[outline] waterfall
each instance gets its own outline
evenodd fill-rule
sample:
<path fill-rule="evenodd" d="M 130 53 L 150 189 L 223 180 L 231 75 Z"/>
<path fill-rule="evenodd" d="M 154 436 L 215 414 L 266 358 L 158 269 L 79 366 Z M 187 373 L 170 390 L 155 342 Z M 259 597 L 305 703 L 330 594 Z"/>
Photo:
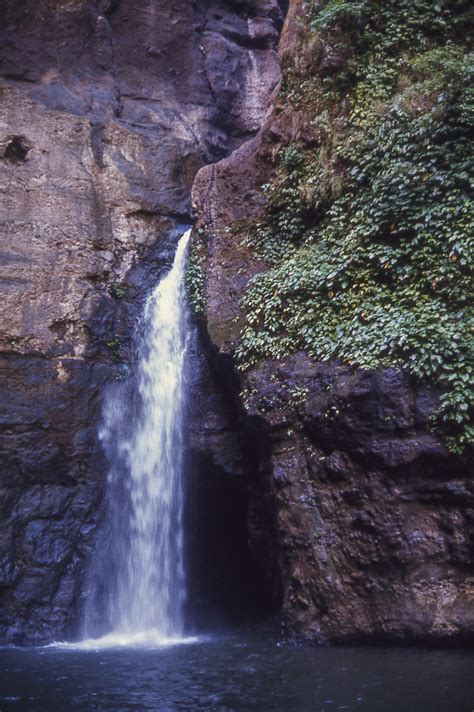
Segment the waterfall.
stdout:
<path fill-rule="evenodd" d="M 184 632 L 183 609 L 185 598 L 185 579 L 183 559 L 183 526 L 182 439 L 185 384 L 185 363 L 189 333 L 184 288 L 184 275 L 190 230 L 180 238 L 172 267 L 148 297 L 136 334 L 136 371 L 127 384 L 116 384 L 106 398 L 101 436 L 110 464 L 108 483 L 106 528 L 110 537 L 92 568 L 86 615 L 86 634 L 101 632 L 103 644 L 161 643 L 181 638 Z"/>

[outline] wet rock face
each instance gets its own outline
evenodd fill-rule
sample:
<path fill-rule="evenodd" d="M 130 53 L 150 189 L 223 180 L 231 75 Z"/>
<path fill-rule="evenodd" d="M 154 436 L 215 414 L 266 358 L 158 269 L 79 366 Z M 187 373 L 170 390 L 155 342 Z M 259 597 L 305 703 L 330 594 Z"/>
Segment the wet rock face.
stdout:
<path fill-rule="evenodd" d="M 393 370 L 363 372 L 336 364 L 316 364 L 300 353 L 280 363 L 265 363 L 248 377 L 248 414 L 260 420 L 271 441 L 266 487 L 272 492 L 280 544 L 279 563 L 283 584 L 282 620 L 286 634 L 292 638 L 324 642 L 409 642 L 419 640 L 467 640 L 474 630 L 472 595 L 474 589 L 472 524 L 474 511 L 474 483 L 466 474 L 466 466 L 454 460 L 430 432 L 429 421 L 437 396 L 425 388 L 415 389 L 407 379 Z"/>
<path fill-rule="evenodd" d="M 0 184 L 3 195 L 0 276 L 3 306 L 0 330 L 2 401 L 1 453 L 0 636 L 3 641 L 47 640 L 67 634 L 76 618 L 80 584 L 100 516 L 106 468 L 97 438 L 102 392 L 110 379 L 125 377 L 134 322 L 146 292 L 170 262 L 179 233 L 191 220 L 190 189 L 198 168 L 224 156 L 254 134 L 260 125 L 280 75 L 275 49 L 282 18 L 278 2 L 164 1 L 99 0 L 20 2 L 1 0 L 0 76 Z"/>
<path fill-rule="evenodd" d="M 417 386 L 390 368 L 368 373 L 334 363 L 319 365 L 300 353 L 282 362 L 266 362 L 241 376 L 240 427 L 253 433 L 258 443 L 258 502 L 266 502 L 266 528 L 273 533 L 262 548 L 249 525 L 249 541 L 263 564 L 271 554 L 282 589 L 282 623 L 288 637 L 316 642 L 366 642 L 463 641 L 474 638 L 474 554 L 472 528 L 474 517 L 474 486 L 471 463 L 451 456 L 430 429 L 430 418 L 438 404 L 438 393 Z M 225 159 L 200 170 L 194 184 L 193 197 L 204 239 L 204 296 L 206 329 L 213 347 L 229 360 L 238 345 L 243 316 L 240 304 L 249 279 L 265 267 L 245 243 L 245 224 L 261 215 L 265 199 L 259 186 L 270 181 L 282 148 L 292 142 L 315 143 L 310 117 L 295 113 L 276 96 L 273 109 L 258 134 Z M 286 63 L 310 61 L 303 53 L 295 53 L 303 6 L 300 0 L 292 0 L 280 43 L 280 55 Z M 329 71 L 327 64 L 316 71 Z"/>

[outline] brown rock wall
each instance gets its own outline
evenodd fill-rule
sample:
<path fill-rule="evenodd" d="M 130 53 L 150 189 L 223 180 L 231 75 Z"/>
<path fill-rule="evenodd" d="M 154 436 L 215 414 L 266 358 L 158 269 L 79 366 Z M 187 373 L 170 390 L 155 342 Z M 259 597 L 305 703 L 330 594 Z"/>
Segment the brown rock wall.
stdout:
<path fill-rule="evenodd" d="M 266 362 L 241 376 L 240 423 L 260 443 L 256 495 L 251 501 L 249 537 L 263 567 L 271 550 L 282 589 L 282 623 L 289 638 L 319 642 L 455 642 L 472 640 L 474 629 L 474 554 L 472 536 L 474 482 L 469 462 L 452 457 L 430 429 L 430 417 L 437 407 L 437 393 L 413 384 L 409 379 L 389 369 L 368 373 L 334 363 L 317 364 L 301 353 L 281 362 Z M 192 193 L 205 246 L 204 263 L 205 327 L 213 347 L 230 359 L 237 347 L 244 317 L 240 303 L 250 277 L 266 267 L 245 244 L 248 225 L 261 214 L 265 199 L 260 186 L 272 180 L 278 154 L 289 142 L 315 142 L 314 129 L 304 112 L 295 113 L 275 92 L 272 110 L 258 134 L 228 157 L 199 171 Z M 284 64 L 323 73 L 337 69 L 321 44 L 306 42 L 298 18 L 305 8 L 300 0 L 292 0 L 278 51 Z M 253 536 L 252 511 L 266 502 L 267 547 L 262 551 L 261 538 Z"/>
<path fill-rule="evenodd" d="M 257 131 L 280 74 L 275 48 L 282 17 L 277 3 L 270 0 L 259 6 L 247 3 L 146 0 L 137 4 L 130 0 L 26 1 L 1 0 L 0 63 L 0 188 L 2 195 L 0 248 L 2 409 L 1 441 L 0 636 L 3 640 L 46 640 L 64 636 L 75 622 L 85 564 L 100 517 L 106 466 L 96 438 L 103 391 L 108 381 L 127 376 L 132 329 L 144 296 L 170 262 L 179 233 L 191 222 L 190 189 L 198 168 L 221 157 Z"/>

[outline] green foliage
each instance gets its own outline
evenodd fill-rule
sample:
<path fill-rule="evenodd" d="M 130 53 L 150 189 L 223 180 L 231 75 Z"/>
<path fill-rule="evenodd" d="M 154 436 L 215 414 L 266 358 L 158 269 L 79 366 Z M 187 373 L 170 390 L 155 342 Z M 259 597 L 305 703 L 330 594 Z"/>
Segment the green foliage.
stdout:
<path fill-rule="evenodd" d="M 411 69 L 418 80 L 425 81 L 430 81 L 434 80 L 437 88 L 443 85 L 447 80 L 452 81 L 460 81 L 467 80 L 474 75 L 474 56 L 472 52 L 466 54 L 461 47 L 452 43 L 447 43 L 447 45 L 442 47 L 437 47 L 415 55 L 410 62 Z"/>
<path fill-rule="evenodd" d="M 359 63 L 365 61 L 368 67 L 369 60 L 390 56 L 400 58 L 404 51 L 421 50 L 430 46 L 433 42 L 441 44 L 451 37 L 465 39 L 468 27 L 473 25 L 474 11 L 471 0 L 331 0 L 320 10 L 318 1 L 308 1 L 309 16 L 313 30 L 332 35 L 339 30 L 344 31 L 344 40 L 351 43 L 354 48 L 355 61 Z"/>
<path fill-rule="evenodd" d="M 346 93 L 361 81 L 370 82 L 374 78 L 381 79 L 381 75 L 385 74 L 384 94 L 407 72 L 414 68 L 412 64 L 414 55 L 419 54 L 422 65 L 423 57 L 430 76 L 441 72 L 445 79 L 451 70 L 455 76 L 460 68 L 451 51 L 459 51 L 458 62 L 463 63 L 466 46 L 474 21 L 474 7 L 470 0 L 371 0 L 330 0 L 321 10 L 314 0 L 307 3 L 309 16 L 312 28 L 334 50 L 343 54 L 347 59 L 346 68 L 325 79 L 323 83 L 327 96 L 334 92 Z"/>
<path fill-rule="evenodd" d="M 193 235 L 191 240 L 185 277 L 185 284 L 188 296 L 189 303 L 192 313 L 197 317 L 201 316 L 204 310 L 204 274 L 202 266 L 203 254 L 203 245 L 202 241 L 197 241 Z"/>
<path fill-rule="evenodd" d="M 469 421 L 472 414 L 474 371 L 472 344 L 472 257 L 474 253 L 474 206 L 471 194 L 474 182 L 474 92 L 472 86 L 472 57 L 465 45 L 472 4 L 459 0 L 435 3 L 418 0 L 348 2 L 331 0 L 322 11 L 313 13 L 311 20 L 314 31 L 332 33 L 338 46 L 345 41 L 351 47 L 345 75 L 322 81 L 325 96 L 312 122 L 319 130 L 320 146 L 310 150 L 292 144 L 283 152 L 277 178 L 264 188 L 268 198 L 267 214 L 246 239 L 269 262 L 269 270 L 252 279 L 243 303 L 247 316 L 237 357 L 242 369 L 255 364 L 261 358 L 279 358 L 302 348 L 320 361 L 335 357 L 362 367 L 397 366 L 415 378 L 437 384 L 442 394 L 437 424 L 455 451 L 474 441 L 474 433 Z M 331 125 L 332 116 L 339 116 L 337 131 Z"/>
<path fill-rule="evenodd" d="M 120 350 L 120 338 L 118 334 L 115 334 L 111 339 L 106 342 L 106 346 L 110 349 L 111 355 L 111 359 L 113 363 L 121 363 Z"/>
<path fill-rule="evenodd" d="M 124 286 L 116 282 L 109 283 L 108 289 L 109 293 L 113 298 L 118 299 L 122 299 L 125 297 L 126 293 Z"/>
<path fill-rule="evenodd" d="M 338 25 L 345 27 L 357 25 L 363 18 L 368 9 L 369 3 L 363 0 L 357 2 L 349 0 L 330 0 L 314 18 L 312 27 L 316 30 L 328 30 Z"/>

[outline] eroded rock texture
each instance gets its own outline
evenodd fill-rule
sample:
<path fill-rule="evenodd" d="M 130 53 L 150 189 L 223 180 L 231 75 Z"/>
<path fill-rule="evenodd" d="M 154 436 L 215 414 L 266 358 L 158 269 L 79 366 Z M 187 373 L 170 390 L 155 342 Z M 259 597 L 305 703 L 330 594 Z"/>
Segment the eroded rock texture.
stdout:
<path fill-rule="evenodd" d="M 125 376 L 133 325 L 144 295 L 170 261 L 179 233 L 191 220 L 190 191 L 197 169 L 228 154 L 258 130 L 280 76 L 275 49 L 283 16 L 276 0 L 257 2 L 130 0 L 2 1 L 0 151 L 2 203 L 2 245 L 0 249 L 2 300 L 1 349 L 2 388 L 1 461 L 0 638 L 5 641 L 46 640 L 66 636 L 76 618 L 80 586 L 93 535 L 99 522 L 106 469 L 97 436 L 102 390 L 110 379 Z"/>
<path fill-rule="evenodd" d="M 250 540 L 263 563 L 273 557 L 282 588 L 282 621 L 288 637 L 319 642 L 361 642 L 466 641 L 474 635 L 474 578 L 473 553 L 474 485 L 469 461 L 453 458 L 430 429 L 430 417 L 437 408 L 437 394 L 388 369 L 369 373 L 335 363 L 317 364 L 301 353 L 280 362 L 265 362 L 243 374 L 240 387 L 245 397 L 240 416 L 242 427 L 253 433 L 249 448 L 258 444 L 258 497 L 251 499 L 251 509 L 267 502 L 267 525 L 275 528 L 268 547 L 261 549 L 259 537 Z M 266 198 L 259 187 L 271 179 L 281 148 L 293 142 L 318 146 L 312 117 L 297 114 L 279 98 L 259 134 L 219 163 L 201 169 L 194 184 L 194 198 L 204 243 L 204 320 L 207 337 L 225 360 L 236 350 L 244 317 L 240 302 L 250 277 L 265 268 L 245 241 L 246 226 L 261 214 Z M 292 1 L 280 45 L 280 55 L 289 66 L 308 64 L 313 72 L 337 71 L 337 58 L 326 56 L 324 47 L 307 47 L 299 40 L 303 2 Z"/>

